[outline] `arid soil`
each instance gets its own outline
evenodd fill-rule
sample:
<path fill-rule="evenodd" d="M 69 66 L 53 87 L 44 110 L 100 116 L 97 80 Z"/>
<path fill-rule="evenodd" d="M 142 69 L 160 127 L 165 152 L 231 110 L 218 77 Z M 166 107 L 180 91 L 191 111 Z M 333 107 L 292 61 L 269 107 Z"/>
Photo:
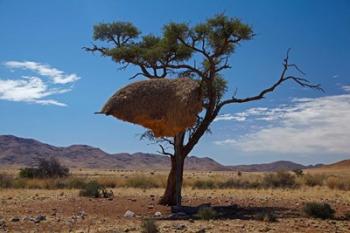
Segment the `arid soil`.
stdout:
<path fill-rule="evenodd" d="M 146 190 L 127 188 L 119 188 L 113 189 L 115 197 L 111 199 L 99 199 L 79 197 L 78 190 L 40 190 L 8 189 L 0 190 L 0 232 L 141 232 L 141 223 L 143 218 L 153 217 L 155 212 L 161 212 L 161 216 L 156 222 L 161 232 L 318 232 L 322 233 L 329 232 L 350 232 L 350 222 L 343 219 L 343 214 L 350 211 L 350 193 L 345 191 L 333 191 L 329 189 L 316 187 L 294 190 L 284 190 L 280 189 L 268 190 L 193 190 L 189 188 L 184 190 L 183 204 L 193 206 L 205 203 L 210 203 L 214 206 L 229 206 L 230 213 L 221 218 L 214 220 L 162 220 L 170 215 L 170 208 L 158 205 L 157 202 L 164 189 L 150 189 Z M 327 201 L 336 211 L 335 219 L 329 220 L 323 220 L 306 217 L 302 211 L 302 204 L 309 201 Z M 257 219 L 257 214 L 268 212 L 278 217 L 276 223 Z M 123 217 L 127 210 L 134 212 L 136 216 L 128 218 Z M 43 216 L 46 220 L 34 221 L 38 217 Z"/>

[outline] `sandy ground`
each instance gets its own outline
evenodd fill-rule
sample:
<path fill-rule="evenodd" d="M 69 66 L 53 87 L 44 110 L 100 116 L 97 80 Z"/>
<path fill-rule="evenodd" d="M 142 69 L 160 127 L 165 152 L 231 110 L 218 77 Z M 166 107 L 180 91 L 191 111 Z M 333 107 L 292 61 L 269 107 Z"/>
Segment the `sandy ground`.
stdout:
<path fill-rule="evenodd" d="M 342 219 L 342 215 L 350 209 L 350 192 L 342 191 L 335 191 L 325 188 L 306 188 L 295 190 L 200 190 L 185 189 L 183 198 L 184 204 L 194 206 L 205 203 L 210 203 L 215 206 L 222 206 L 239 205 L 236 214 L 227 219 L 225 218 L 207 221 L 201 220 L 160 220 L 156 222 L 162 232 L 318 232 L 322 233 L 329 232 L 350 232 L 350 222 Z M 113 189 L 115 195 L 114 200 L 79 197 L 77 190 L 36 190 L 6 189 L 0 190 L 0 220 L 0 232 L 141 232 L 141 223 L 143 218 L 152 217 L 156 211 L 161 212 L 163 217 L 170 214 L 170 208 L 156 204 L 164 189 L 150 189 L 146 190 L 125 188 Z M 326 201 L 337 211 L 336 218 L 332 220 L 323 220 L 308 218 L 301 211 L 303 204 L 309 201 Z M 277 222 L 267 222 L 255 219 L 256 213 L 269 211 L 277 217 Z M 36 224 L 29 219 L 43 214 L 47 219 Z M 137 215 L 132 218 L 124 218 L 124 213 L 128 210 L 132 211 Z"/>

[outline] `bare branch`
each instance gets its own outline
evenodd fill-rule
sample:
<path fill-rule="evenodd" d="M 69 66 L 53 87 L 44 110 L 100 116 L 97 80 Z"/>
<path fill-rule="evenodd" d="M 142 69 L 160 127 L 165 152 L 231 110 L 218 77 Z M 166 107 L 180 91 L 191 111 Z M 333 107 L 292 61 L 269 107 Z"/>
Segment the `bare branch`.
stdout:
<path fill-rule="evenodd" d="M 166 151 L 164 147 L 160 144 L 159 145 L 160 149 L 161 147 L 161 151 L 156 151 L 161 154 L 170 156 L 170 157 L 174 156 L 174 155 Z"/>
<path fill-rule="evenodd" d="M 136 74 L 129 78 L 129 80 L 131 80 L 141 75 L 145 75 L 144 74 L 139 72 L 139 73 Z"/>
<path fill-rule="evenodd" d="M 265 89 L 255 96 L 244 98 L 237 98 L 233 97 L 230 99 L 223 101 L 219 103 L 215 111 L 217 115 L 223 106 L 228 104 L 235 103 L 243 103 L 258 100 L 264 98 L 265 95 L 269 93 L 274 91 L 275 89 L 276 88 L 284 82 L 288 80 L 292 80 L 294 81 L 301 86 L 310 88 L 323 91 L 323 90 L 320 86 L 320 84 L 313 84 L 308 80 L 307 79 L 298 77 L 290 76 L 285 77 L 285 75 L 289 67 L 293 67 L 297 69 L 299 72 L 304 73 L 294 64 L 289 64 L 288 62 L 290 49 L 288 49 L 286 57 L 283 64 L 283 69 L 279 79 L 271 86 L 270 87 Z"/>

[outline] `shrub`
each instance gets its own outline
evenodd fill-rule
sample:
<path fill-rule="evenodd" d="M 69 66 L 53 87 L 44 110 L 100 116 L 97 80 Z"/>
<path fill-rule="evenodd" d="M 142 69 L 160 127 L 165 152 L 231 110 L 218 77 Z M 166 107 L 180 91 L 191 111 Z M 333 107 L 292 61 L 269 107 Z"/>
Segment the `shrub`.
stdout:
<path fill-rule="evenodd" d="M 299 177 L 303 176 L 304 174 L 302 169 L 294 169 L 293 171 L 296 176 Z"/>
<path fill-rule="evenodd" d="M 316 218 L 326 219 L 333 218 L 335 211 L 335 210 L 331 208 L 331 207 L 328 203 L 324 203 L 308 202 L 310 203 L 306 203 L 303 210 L 308 216 Z"/>
<path fill-rule="evenodd" d="M 276 216 L 273 214 L 269 212 L 263 211 L 264 212 L 260 212 L 255 215 L 255 219 L 260 221 L 269 222 L 276 222 L 277 220 Z"/>
<path fill-rule="evenodd" d="M 13 181 L 12 177 L 6 174 L 0 174 L 0 188 L 9 188 L 13 186 Z"/>
<path fill-rule="evenodd" d="M 305 175 L 304 175 L 302 179 L 303 179 L 303 183 L 308 186 L 314 187 L 315 186 L 321 186 L 323 185 L 324 177 L 323 175 L 315 175 L 307 174 Z"/>
<path fill-rule="evenodd" d="M 80 190 L 79 195 L 82 196 L 86 197 L 103 198 L 108 198 L 113 197 L 113 192 L 111 191 L 107 191 L 104 186 L 100 185 L 98 182 L 94 181 L 91 181 L 88 183 Z"/>
<path fill-rule="evenodd" d="M 350 220 L 350 211 L 346 212 L 344 215 L 344 219 L 346 220 Z"/>
<path fill-rule="evenodd" d="M 152 219 L 146 219 L 144 220 L 143 221 L 141 227 L 141 232 L 144 233 L 158 233 L 159 231 L 157 225 L 156 225 L 154 220 Z"/>
<path fill-rule="evenodd" d="M 161 186 L 155 181 L 157 180 L 147 177 L 140 176 L 136 176 L 134 177 L 128 178 L 125 183 L 126 188 L 127 187 L 138 188 L 146 189 L 153 188 L 158 188 Z"/>
<path fill-rule="evenodd" d="M 199 210 L 195 216 L 196 217 L 202 220 L 208 220 L 212 219 L 217 218 L 218 215 L 216 211 L 211 207 L 203 207 L 199 209 Z"/>
<path fill-rule="evenodd" d="M 91 181 L 84 186 L 80 191 L 79 195 L 81 196 L 90 197 L 99 198 L 101 194 L 102 186 L 95 181 Z"/>
<path fill-rule="evenodd" d="M 68 176 L 69 172 L 69 169 L 60 164 L 58 160 L 53 157 L 48 158 L 50 159 L 44 159 L 42 158 L 38 159 L 38 163 L 36 167 L 29 167 L 21 169 L 20 168 L 19 177 L 24 178 L 53 178 L 64 177 Z"/>
<path fill-rule="evenodd" d="M 295 177 L 289 173 L 284 171 L 278 171 L 280 172 L 270 174 L 266 174 L 263 178 L 262 183 L 263 187 L 268 188 L 274 188 L 278 187 L 285 188 L 292 188 L 296 187 L 296 184 Z"/>
<path fill-rule="evenodd" d="M 348 190 L 346 191 L 350 190 L 350 180 L 348 179 L 339 177 L 331 176 L 332 177 L 328 177 L 325 182 L 328 188 L 329 187 L 331 189 Z"/>

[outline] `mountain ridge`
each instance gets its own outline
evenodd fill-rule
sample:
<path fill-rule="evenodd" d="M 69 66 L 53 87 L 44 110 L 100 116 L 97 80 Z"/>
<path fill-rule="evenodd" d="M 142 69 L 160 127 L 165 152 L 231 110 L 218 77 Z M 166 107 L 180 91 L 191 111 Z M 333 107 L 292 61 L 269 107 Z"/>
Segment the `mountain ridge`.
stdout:
<path fill-rule="evenodd" d="M 36 158 L 41 158 L 51 156 L 58 158 L 63 164 L 71 168 L 92 168 L 115 169 L 140 170 L 168 170 L 170 166 L 170 161 L 168 157 L 163 155 L 138 152 L 132 154 L 128 153 L 118 153 L 110 154 L 104 151 L 99 148 L 81 144 L 64 147 L 54 146 L 34 139 L 17 137 L 12 135 L 0 135 L 0 166 L 31 166 Z M 307 166 L 289 161 L 278 161 L 270 163 L 243 165 L 238 165 L 226 166 L 221 164 L 209 157 L 203 157 L 189 156 L 185 161 L 185 170 L 191 170 L 214 171 L 232 171 L 257 172 L 285 170 L 304 169 L 320 167 L 320 164 Z"/>

